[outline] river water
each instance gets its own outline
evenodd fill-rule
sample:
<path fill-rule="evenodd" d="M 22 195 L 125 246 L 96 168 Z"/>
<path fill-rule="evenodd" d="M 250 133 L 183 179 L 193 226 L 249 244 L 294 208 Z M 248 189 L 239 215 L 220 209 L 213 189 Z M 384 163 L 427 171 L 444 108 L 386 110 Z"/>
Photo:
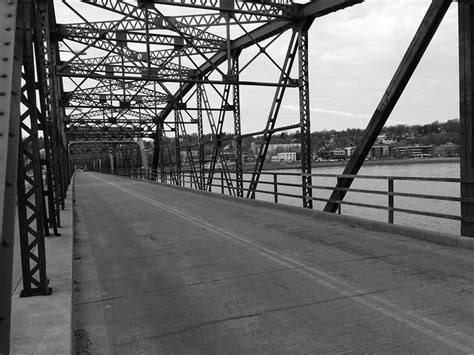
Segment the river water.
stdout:
<path fill-rule="evenodd" d="M 423 177 L 460 178 L 460 163 L 435 163 L 430 164 L 370 165 L 362 168 L 358 175 Z M 394 181 L 394 191 L 399 192 L 460 197 L 460 183 L 446 182 Z M 394 219 L 395 224 L 410 226 L 428 230 L 460 234 L 460 222 L 452 220 L 395 212 Z M 394 196 L 394 207 L 454 215 L 460 215 L 460 206 L 459 202 L 422 199 Z M 342 205 L 342 214 L 386 222 L 388 221 L 388 211 L 347 205 Z M 388 196 L 349 192 L 344 200 L 349 201 L 387 206 Z M 356 179 L 350 188 L 367 189 L 387 192 L 387 180 Z M 313 177 L 312 185 L 334 187 L 336 183 L 336 177 Z M 341 174 L 344 167 L 335 167 L 313 168 L 313 174 Z M 302 205 L 301 198 L 293 198 L 279 195 L 279 203 L 283 203 L 298 206 Z M 278 176 L 278 183 L 288 183 L 301 184 L 301 178 L 297 176 Z M 279 193 L 285 193 L 301 195 L 301 187 L 279 186 Z M 322 189 L 313 189 L 313 197 L 324 198 L 329 198 L 331 191 Z M 273 196 L 265 193 L 257 193 L 255 198 L 263 200 L 273 201 Z M 260 183 L 258 190 L 273 191 L 273 186 Z M 323 209 L 325 202 L 313 201 L 313 208 L 319 210 Z M 261 181 L 274 181 L 272 176 L 261 177 Z M 281 170 L 277 173 L 301 172 L 297 170 Z M 250 175 L 246 175 L 243 179 L 248 179 Z"/>

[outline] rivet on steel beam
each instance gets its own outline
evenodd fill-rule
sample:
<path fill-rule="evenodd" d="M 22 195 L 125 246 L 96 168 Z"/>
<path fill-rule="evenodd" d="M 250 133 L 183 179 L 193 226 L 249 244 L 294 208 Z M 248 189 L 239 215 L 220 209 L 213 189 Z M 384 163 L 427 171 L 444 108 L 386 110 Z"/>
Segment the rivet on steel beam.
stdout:
<path fill-rule="evenodd" d="M 0 116 L 4 115 L 5 113 L 6 112 L 0 111 Z"/>
<path fill-rule="evenodd" d="M 7 31 L 11 31 L 11 27 L 8 27 L 4 29 Z"/>

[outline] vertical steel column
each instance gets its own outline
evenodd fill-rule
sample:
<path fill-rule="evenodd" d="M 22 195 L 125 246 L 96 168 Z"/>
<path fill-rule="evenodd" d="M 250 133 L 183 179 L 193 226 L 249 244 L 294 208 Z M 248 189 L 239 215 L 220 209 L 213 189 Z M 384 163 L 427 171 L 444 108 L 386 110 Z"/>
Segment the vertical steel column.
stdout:
<path fill-rule="evenodd" d="M 40 130 L 42 130 L 45 156 L 41 159 L 42 169 L 45 173 L 44 195 L 45 203 L 44 213 L 47 217 L 45 222 L 52 228 L 55 235 L 59 235 L 58 228 L 60 225 L 60 219 L 57 183 L 55 179 L 56 171 L 53 161 L 56 155 L 55 149 L 52 148 L 56 141 L 51 119 L 51 100 L 49 84 L 47 73 L 47 69 L 48 54 L 47 47 L 49 47 L 49 33 L 47 4 L 43 1 L 37 1 L 32 21 L 34 25 L 33 34 L 35 53 L 36 72 L 38 82 L 43 84 L 38 86 Z M 49 231 L 46 229 L 47 236 Z"/>
<path fill-rule="evenodd" d="M 309 86 L 309 79 L 308 40 L 308 27 L 304 26 L 299 32 L 298 37 L 299 59 L 299 93 L 300 115 L 301 150 L 302 187 L 303 208 L 313 208 L 312 193 L 312 177 L 307 174 L 311 174 L 311 157 L 312 159 L 311 144 L 310 117 Z"/>
<path fill-rule="evenodd" d="M 458 2 L 459 20 L 459 32 L 460 86 L 460 100 L 461 148 L 460 152 L 461 162 L 461 198 L 466 199 L 474 199 L 474 162 L 473 158 L 474 126 L 474 79 L 473 75 L 474 71 L 474 5 L 467 3 Z M 461 214 L 462 218 L 474 218 L 474 204 L 471 202 L 461 202 Z M 461 235 L 474 237 L 474 222 L 465 220 L 461 220 Z"/>
<path fill-rule="evenodd" d="M 203 103 L 202 99 L 203 91 L 202 84 L 198 82 L 196 90 L 197 105 L 197 109 L 198 141 L 198 148 L 199 170 L 199 187 L 201 190 L 205 190 L 205 174 L 204 169 L 205 163 L 203 139 Z"/>
<path fill-rule="evenodd" d="M 159 136 L 161 132 L 160 132 L 159 128 L 158 128 L 160 124 L 157 124 L 157 128 L 156 132 L 154 136 L 153 145 L 153 150 L 152 167 L 152 171 L 157 171 L 159 163 L 159 155 L 160 151 L 159 140 Z"/>
<path fill-rule="evenodd" d="M 180 137 L 179 127 L 180 119 L 180 112 L 178 108 L 175 108 L 174 113 L 175 111 L 175 153 L 176 171 L 175 169 L 176 175 L 176 185 L 181 185 L 181 158 Z"/>
<path fill-rule="evenodd" d="M 0 63 L 0 191 L 0 320 L 0 354 L 8 354 L 10 347 L 10 329 L 13 256 L 15 229 L 16 201 L 16 188 L 18 155 L 21 81 L 21 71 L 24 23 L 23 0 L 0 1 L 0 21 L 2 25 L 0 29 L 0 50 L 3 59 Z"/>
<path fill-rule="evenodd" d="M 231 77 L 234 82 L 233 85 L 233 104 L 234 126 L 235 161 L 236 187 L 236 195 L 239 197 L 243 197 L 243 176 L 242 151 L 241 128 L 240 105 L 240 89 L 238 81 L 239 79 L 239 59 L 238 55 L 233 56 L 232 70 Z"/>
<path fill-rule="evenodd" d="M 157 144 L 159 148 L 159 153 L 158 157 L 159 161 L 160 176 L 160 180 L 163 184 L 164 183 L 166 182 L 165 161 L 165 155 L 164 138 L 165 140 L 163 123 L 159 123 L 157 128 L 158 136 Z"/>
<path fill-rule="evenodd" d="M 62 145 L 59 120 L 60 120 L 59 99 L 59 94 L 60 86 L 57 82 L 59 78 L 55 76 L 56 65 L 59 60 L 58 45 L 57 36 L 54 35 L 52 29 L 56 30 L 56 25 L 54 15 L 54 7 L 51 0 L 38 0 L 37 3 L 39 17 L 37 29 L 38 45 L 41 51 L 38 51 L 38 62 L 41 66 L 42 80 L 44 83 L 44 97 L 43 101 L 47 110 L 45 113 L 45 130 L 48 130 L 48 144 L 49 148 L 46 149 L 47 157 L 48 170 L 50 170 L 48 183 L 53 207 L 50 207 L 51 213 L 54 213 L 53 227 L 58 235 L 56 228 L 60 226 L 60 208 L 64 209 L 64 202 L 66 195 L 64 185 L 68 185 L 63 178 L 62 153 L 61 149 Z"/>
<path fill-rule="evenodd" d="M 48 286 L 48 280 L 46 276 L 46 261 L 44 235 L 46 228 L 43 209 L 44 205 L 42 175 L 38 136 L 39 114 L 36 104 L 36 86 L 34 62 L 34 48 L 32 18 L 35 14 L 34 3 L 30 0 L 25 0 L 25 33 L 23 58 L 24 78 L 25 82 L 22 88 L 22 102 L 26 107 L 26 111 L 21 114 L 18 174 L 18 208 L 23 285 L 22 297 L 51 294 L 51 290 Z M 32 173 L 28 172 L 31 165 Z"/>

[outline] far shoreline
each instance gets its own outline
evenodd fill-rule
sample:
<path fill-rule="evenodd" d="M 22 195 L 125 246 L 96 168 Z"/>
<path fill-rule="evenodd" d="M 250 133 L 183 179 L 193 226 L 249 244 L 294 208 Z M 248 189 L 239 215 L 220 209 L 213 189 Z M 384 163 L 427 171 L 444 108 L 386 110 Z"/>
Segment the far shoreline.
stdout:
<path fill-rule="evenodd" d="M 432 158 L 420 158 L 398 159 L 365 160 L 362 166 L 375 166 L 377 165 L 382 166 L 397 165 L 420 164 L 454 163 L 459 163 L 461 158 L 457 157 L 447 158 L 436 157 Z M 301 162 L 284 163 L 282 162 L 269 162 L 264 164 L 263 170 L 274 170 L 295 169 L 299 169 L 301 166 Z M 312 168 L 316 169 L 322 167 L 334 167 L 345 166 L 349 160 L 343 160 L 339 161 L 311 161 Z M 244 163 L 244 172 L 253 172 L 254 163 Z"/>

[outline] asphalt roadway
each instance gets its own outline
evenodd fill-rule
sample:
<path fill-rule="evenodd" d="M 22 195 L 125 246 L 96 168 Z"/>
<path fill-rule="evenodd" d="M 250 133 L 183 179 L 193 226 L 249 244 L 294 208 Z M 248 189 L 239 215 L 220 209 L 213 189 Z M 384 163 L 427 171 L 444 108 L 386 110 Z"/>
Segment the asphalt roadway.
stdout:
<path fill-rule="evenodd" d="M 291 213 L 272 206 L 234 201 L 159 185 L 89 172 L 78 172 L 75 182 L 74 235 L 75 332 L 77 353 L 111 354 L 320 353 L 474 353 L 474 251 L 438 245 L 394 234 L 374 232 L 340 222 L 322 221 L 304 214 Z"/>

